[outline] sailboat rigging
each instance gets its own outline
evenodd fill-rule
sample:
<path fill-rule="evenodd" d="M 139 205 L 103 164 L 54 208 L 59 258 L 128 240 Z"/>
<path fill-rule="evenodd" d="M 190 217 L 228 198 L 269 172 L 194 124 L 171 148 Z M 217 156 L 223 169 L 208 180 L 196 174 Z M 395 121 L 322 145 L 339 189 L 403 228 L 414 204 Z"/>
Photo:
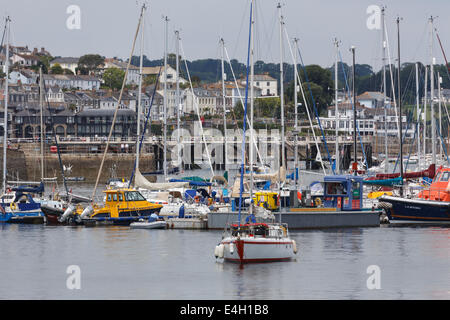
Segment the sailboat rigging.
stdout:
<path fill-rule="evenodd" d="M 248 42 L 246 84 L 245 97 L 242 148 L 242 153 L 240 173 L 240 184 L 239 203 L 238 222 L 229 226 L 228 235 L 223 237 L 221 241 L 215 248 L 214 253 L 217 258 L 222 258 L 226 261 L 242 263 L 258 262 L 281 261 L 290 260 L 297 251 L 295 240 L 290 240 L 287 229 L 287 224 L 279 223 L 269 223 L 257 222 L 256 219 L 265 215 L 269 218 L 273 220 L 273 215 L 266 212 L 262 215 L 259 214 L 261 207 L 254 208 L 253 199 L 253 181 L 252 152 L 250 156 L 250 206 L 248 212 L 249 215 L 245 224 L 241 221 L 243 198 L 244 186 L 243 182 L 244 176 L 244 171 L 246 139 L 245 132 L 247 128 L 245 119 L 247 115 L 249 95 L 248 90 L 250 85 L 250 122 L 253 126 L 253 87 L 254 73 L 253 64 L 254 44 L 253 40 L 254 24 L 254 6 L 255 0 L 252 0 L 250 8 L 249 38 Z M 251 143 L 252 141 L 252 135 L 250 138 L 250 153 L 252 149 Z M 233 251 L 236 246 L 237 254 Z"/>

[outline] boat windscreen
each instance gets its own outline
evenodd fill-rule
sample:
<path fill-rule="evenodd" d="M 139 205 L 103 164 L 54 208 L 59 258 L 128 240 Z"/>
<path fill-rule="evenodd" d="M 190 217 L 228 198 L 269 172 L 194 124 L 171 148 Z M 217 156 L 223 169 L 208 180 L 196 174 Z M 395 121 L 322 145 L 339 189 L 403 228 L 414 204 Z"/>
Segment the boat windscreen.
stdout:
<path fill-rule="evenodd" d="M 128 191 L 130 192 L 125 192 L 125 197 L 126 201 L 144 201 L 146 200 L 139 192 L 135 191 Z"/>
<path fill-rule="evenodd" d="M 445 182 L 449 181 L 450 172 L 448 171 L 446 171 L 442 173 L 442 177 L 441 175 L 440 181 Z"/>
<path fill-rule="evenodd" d="M 435 182 L 439 181 L 440 177 L 442 173 L 443 172 L 438 172 L 435 177 L 433 181 L 434 182 Z"/>

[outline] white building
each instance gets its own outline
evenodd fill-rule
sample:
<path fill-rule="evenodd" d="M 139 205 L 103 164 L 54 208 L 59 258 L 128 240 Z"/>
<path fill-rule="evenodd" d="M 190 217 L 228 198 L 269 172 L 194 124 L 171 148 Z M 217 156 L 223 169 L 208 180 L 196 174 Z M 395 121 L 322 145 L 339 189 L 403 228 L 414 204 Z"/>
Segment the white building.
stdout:
<path fill-rule="evenodd" d="M 41 59 L 37 56 L 29 54 L 23 54 L 13 53 L 11 60 L 13 64 L 17 64 L 21 66 L 28 67 L 32 66 L 37 65 L 40 60 Z"/>
<path fill-rule="evenodd" d="M 60 57 L 62 58 L 57 58 L 51 61 L 50 63 L 50 67 L 52 67 L 57 64 L 58 64 L 64 69 L 68 69 L 72 71 L 74 75 L 77 74 L 76 69 L 78 68 L 78 64 L 79 58 L 73 57 Z"/>
<path fill-rule="evenodd" d="M 277 91 L 277 80 L 273 78 L 267 74 L 261 74 L 259 75 L 254 75 L 254 86 L 260 89 L 261 91 L 261 96 L 271 96 L 275 97 L 278 96 Z M 242 79 L 241 81 L 241 85 L 245 86 L 246 84 L 246 79 Z"/>
<path fill-rule="evenodd" d="M 107 58 L 104 63 L 103 72 L 107 70 L 105 69 L 112 68 L 117 68 L 125 72 L 127 68 L 128 63 L 127 62 L 123 62 L 112 58 Z M 138 84 L 140 79 L 139 74 L 139 68 L 135 66 L 130 64 L 127 75 L 126 83 L 127 85 L 132 84 Z"/>
<path fill-rule="evenodd" d="M 84 75 L 51 75 L 43 74 L 45 84 L 47 87 L 52 86 L 57 86 L 63 88 L 69 89 L 88 90 L 98 90 L 100 87 L 100 79 L 96 77 L 92 76 Z"/>
<path fill-rule="evenodd" d="M 160 72 L 159 82 L 160 84 L 164 84 L 165 80 L 165 71 L 164 67 L 143 67 L 143 74 L 144 76 L 149 75 L 157 76 Z M 167 69 L 167 83 L 170 84 L 176 84 L 176 70 L 170 66 L 168 64 Z M 179 83 L 182 84 L 186 84 L 189 82 L 188 81 L 180 76 L 179 79 Z M 161 73 L 160 71 L 161 68 Z"/>
<path fill-rule="evenodd" d="M 372 135 L 384 136 L 386 127 L 388 131 L 388 136 L 398 136 L 398 118 L 395 114 L 395 110 L 392 108 L 387 109 L 387 114 L 386 125 L 384 119 L 384 112 L 381 108 L 375 109 L 363 106 L 357 103 L 357 128 L 361 136 L 374 136 Z M 339 104 L 338 127 L 338 133 L 342 135 L 353 136 L 354 128 L 353 108 L 351 103 Z M 328 117 L 319 117 L 324 130 L 326 130 L 334 134 L 336 121 L 335 112 L 335 106 L 328 106 Z M 402 127 L 403 133 L 409 138 L 414 136 L 414 130 L 411 123 L 407 125 L 407 117 L 403 114 L 402 119 L 403 126 Z"/>
<path fill-rule="evenodd" d="M 60 87 L 48 87 L 46 91 L 46 97 L 47 95 L 46 101 L 50 102 L 51 104 L 52 102 L 59 103 L 64 103 L 65 101 L 64 97 L 64 93 Z"/>
<path fill-rule="evenodd" d="M 18 71 L 14 71 L 10 72 L 9 77 L 9 83 L 14 84 L 20 83 L 23 84 L 33 84 L 37 83 L 38 74 L 37 74 L 30 70 L 24 69 L 25 70 Z"/>
<path fill-rule="evenodd" d="M 356 101 L 362 105 L 368 108 L 375 108 L 382 107 L 386 104 L 386 105 L 390 103 L 390 98 L 386 97 L 383 93 L 379 92 L 371 92 L 367 91 L 362 94 L 356 97 Z"/>

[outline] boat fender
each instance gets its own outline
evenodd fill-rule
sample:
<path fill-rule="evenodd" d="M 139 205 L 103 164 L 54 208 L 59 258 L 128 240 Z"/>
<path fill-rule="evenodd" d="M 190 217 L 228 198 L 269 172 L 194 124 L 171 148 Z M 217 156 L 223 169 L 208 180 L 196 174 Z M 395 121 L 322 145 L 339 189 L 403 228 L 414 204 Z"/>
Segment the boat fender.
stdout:
<path fill-rule="evenodd" d="M 218 250 L 219 258 L 223 258 L 224 256 L 224 245 L 222 243 L 217 247 L 219 247 Z"/>
<path fill-rule="evenodd" d="M 320 198 L 316 198 L 314 201 L 316 207 L 320 207 L 322 203 L 321 199 Z"/>
<path fill-rule="evenodd" d="M 10 209 L 13 211 L 17 210 L 17 204 L 15 202 L 11 202 L 10 205 Z"/>
<path fill-rule="evenodd" d="M 222 244 L 220 244 L 216 246 L 215 249 L 214 253 L 216 258 L 223 258 L 224 252 L 224 245 Z"/>
<path fill-rule="evenodd" d="M 292 240 L 293 251 L 295 255 L 296 254 L 297 254 L 298 251 L 295 240 Z"/>
<path fill-rule="evenodd" d="M 69 216 L 71 216 L 75 208 L 73 205 L 69 205 L 67 209 L 65 210 L 63 214 L 60 218 L 59 221 L 62 222 L 66 221 Z"/>
<path fill-rule="evenodd" d="M 185 210 L 184 203 L 179 209 L 179 218 L 184 218 L 185 214 Z"/>
<path fill-rule="evenodd" d="M 234 243 L 230 242 L 229 247 L 230 254 L 233 254 L 234 252 Z"/>
<path fill-rule="evenodd" d="M 281 229 L 282 231 L 283 229 L 283 237 L 286 237 L 287 236 L 287 232 L 286 228 L 282 226 Z"/>
<path fill-rule="evenodd" d="M 84 218 L 85 218 L 89 217 L 94 211 L 93 207 L 91 206 L 93 205 L 90 205 L 86 207 L 83 211 L 81 215 L 82 220 Z"/>
<path fill-rule="evenodd" d="M 214 250 L 214 254 L 217 259 L 218 257 L 218 246 L 216 246 Z"/>

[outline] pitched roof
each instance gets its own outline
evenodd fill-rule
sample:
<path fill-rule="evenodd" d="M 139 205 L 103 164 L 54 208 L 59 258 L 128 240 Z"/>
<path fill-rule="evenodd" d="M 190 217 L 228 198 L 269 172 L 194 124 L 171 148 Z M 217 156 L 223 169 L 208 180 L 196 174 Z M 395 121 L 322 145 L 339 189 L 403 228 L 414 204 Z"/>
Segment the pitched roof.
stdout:
<path fill-rule="evenodd" d="M 110 68 L 112 64 L 113 67 L 117 67 L 121 69 L 126 69 L 128 65 L 128 62 L 124 62 L 117 60 L 113 58 L 106 58 L 105 61 L 105 66 L 106 68 L 108 64 Z M 139 68 L 131 64 L 130 65 L 129 69 L 131 69 L 138 70 Z"/>
<path fill-rule="evenodd" d="M 356 97 L 357 100 L 371 100 L 384 101 L 385 97 L 385 96 L 383 93 L 379 92 L 371 92 L 367 91 L 362 94 Z"/>
<path fill-rule="evenodd" d="M 51 64 L 57 64 L 55 63 L 62 64 L 78 64 L 79 58 L 75 57 L 59 57 L 61 58 L 57 58 L 51 61 Z"/>
<path fill-rule="evenodd" d="M 161 75 L 164 71 L 164 66 L 157 66 L 155 67 L 143 67 L 143 75 L 157 75 L 160 71 L 161 69 Z"/>
<path fill-rule="evenodd" d="M 69 81 L 74 80 L 95 81 L 99 81 L 101 80 L 97 77 L 88 75 L 68 75 L 50 74 L 44 74 L 44 80 L 54 80 L 52 79 L 59 80 L 65 80 Z"/>
<path fill-rule="evenodd" d="M 79 115 L 77 116 L 113 116 L 115 111 L 115 109 L 85 109 L 77 114 Z M 128 109 L 119 109 L 117 115 L 120 116 L 131 116 L 136 114 L 136 112 L 132 110 Z"/>

